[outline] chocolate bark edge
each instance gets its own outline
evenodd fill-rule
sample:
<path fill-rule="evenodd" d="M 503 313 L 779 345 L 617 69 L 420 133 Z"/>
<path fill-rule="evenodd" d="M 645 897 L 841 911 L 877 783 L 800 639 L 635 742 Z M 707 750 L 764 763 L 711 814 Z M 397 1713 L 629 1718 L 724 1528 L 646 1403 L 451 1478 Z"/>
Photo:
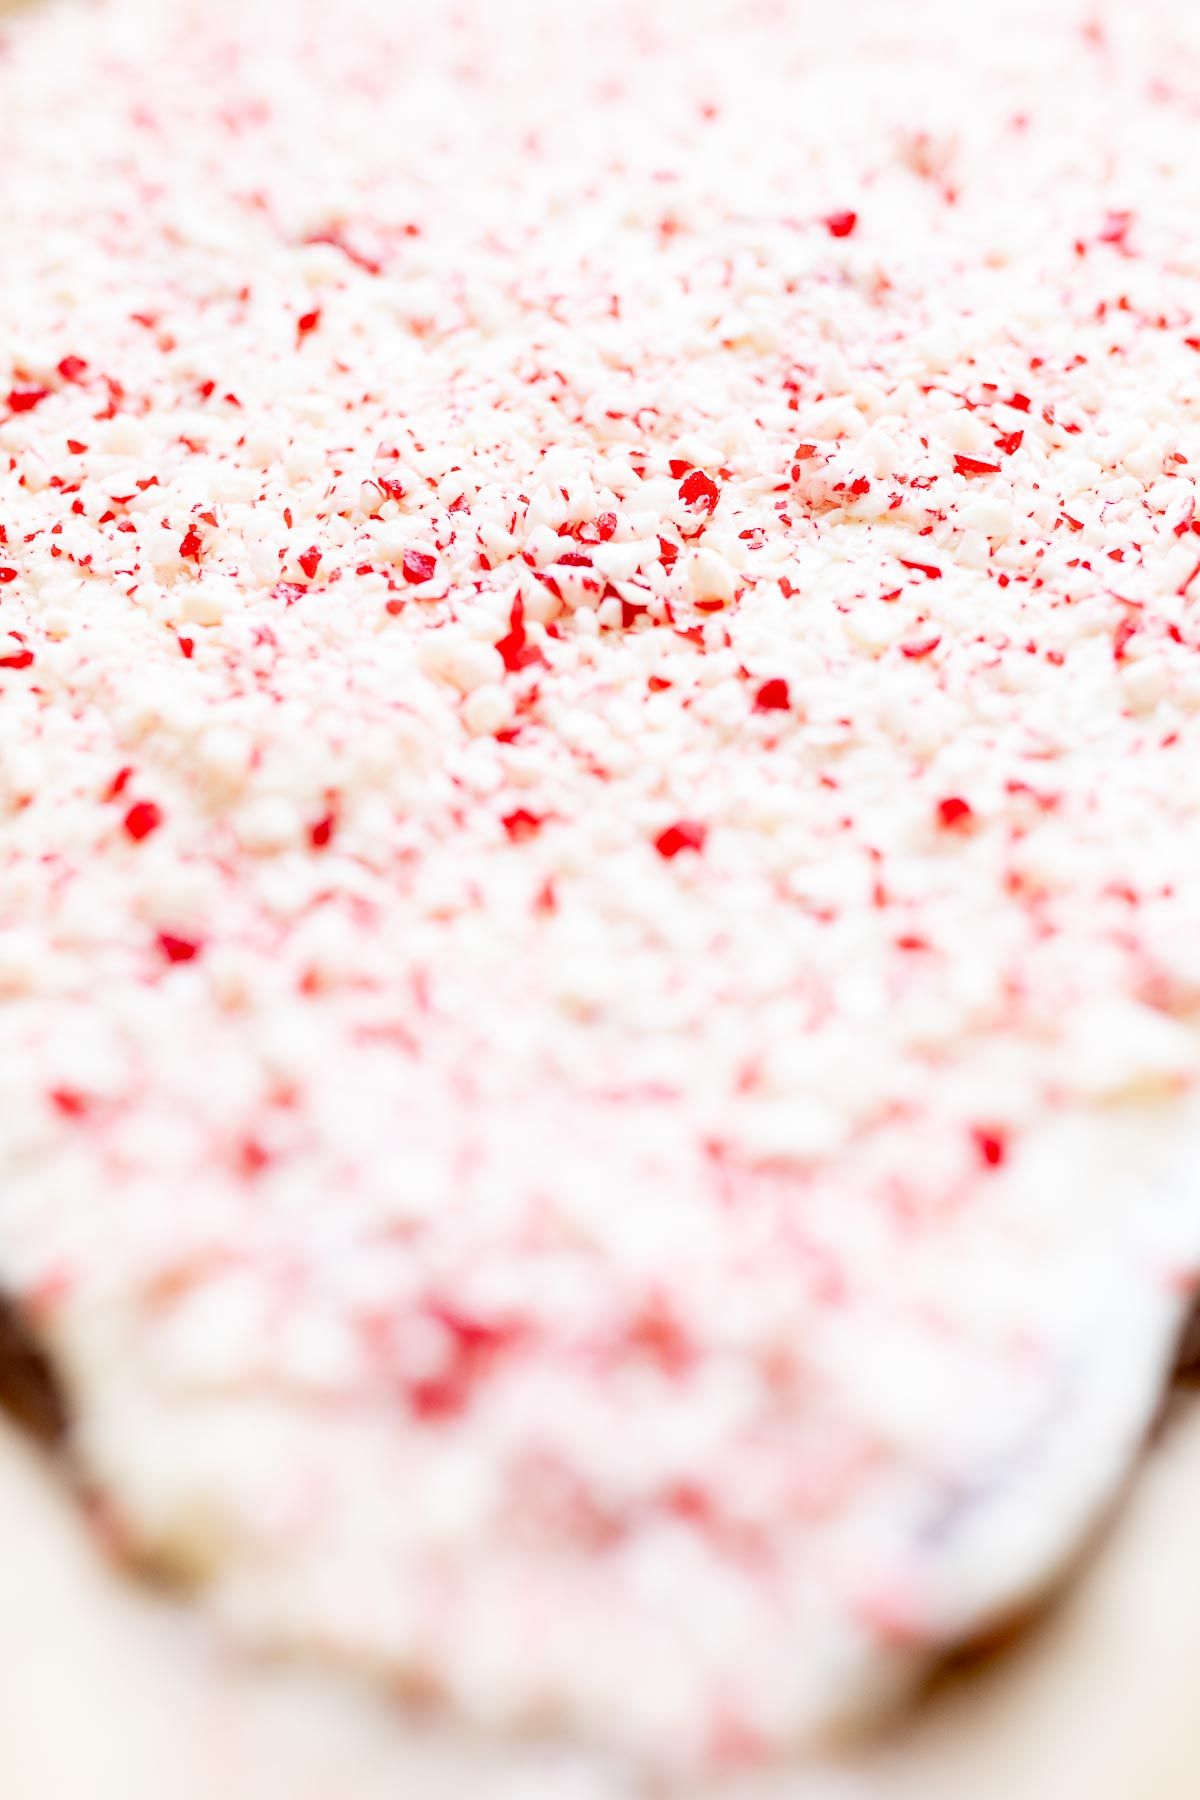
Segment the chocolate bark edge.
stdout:
<path fill-rule="evenodd" d="M 18 1306 L 10 1297 L 0 1294 L 0 1411 L 46 1446 L 58 1446 L 66 1433 L 68 1418 L 65 1396 L 52 1365 Z"/>

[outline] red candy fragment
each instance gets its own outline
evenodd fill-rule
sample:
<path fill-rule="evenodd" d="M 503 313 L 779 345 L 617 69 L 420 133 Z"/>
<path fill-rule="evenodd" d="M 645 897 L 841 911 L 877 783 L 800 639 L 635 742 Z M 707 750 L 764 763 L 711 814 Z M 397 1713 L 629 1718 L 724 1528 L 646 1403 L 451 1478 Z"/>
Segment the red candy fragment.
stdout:
<path fill-rule="evenodd" d="M 136 841 L 142 841 L 159 828 L 163 819 L 162 811 L 154 802 L 142 801 L 133 804 L 126 813 L 124 820 L 124 828 L 130 838 Z"/>
<path fill-rule="evenodd" d="M 316 308 L 300 316 L 297 321 L 297 328 L 298 340 L 302 340 L 318 328 L 321 318 L 321 308 Z"/>
<path fill-rule="evenodd" d="M 996 1168 L 1004 1162 L 1007 1146 L 1004 1134 L 994 1129 L 978 1126 L 973 1128 L 972 1134 L 979 1156 L 986 1166 Z"/>
<path fill-rule="evenodd" d="M 311 846 L 315 849 L 325 849 L 332 840 L 336 827 L 336 817 L 330 812 L 312 824 L 309 830 L 309 839 Z"/>
<path fill-rule="evenodd" d="M 965 827 L 974 817 L 973 810 L 968 801 L 958 796 L 951 796 L 941 800 L 938 804 L 937 813 L 939 824 L 944 828 L 950 829 Z"/>
<path fill-rule="evenodd" d="M 406 581 L 414 585 L 422 584 L 432 579 L 436 571 L 436 557 L 432 554 L 411 549 L 404 552 L 402 563 L 402 573 Z"/>
<path fill-rule="evenodd" d="M 182 964 L 194 960 L 199 953 L 201 947 L 198 941 L 162 931 L 158 936 L 158 946 L 166 960 L 172 964 Z"/>
<path fill-rule="evenodd" d="M 1000 465 L 965 455 L 956 454 L 954 458 L 954 468 L 956 473 L 966 476 L 980 476 L 1000 473 Z"/>
<path fill-rule="evenodd" d="M 271 1160 L 269 1151 L 255 1139 L 248 1138 L 239 1146 L 238 1157 L 238 1165 L 242 1174 L 249 1178 L 259 1175 L 267 1168 Z"/>
<path fill-rule="evenodd" d="M 1127 616 L 1118 623 L 1113 635 L 1113 657 L 1118 663 L 1126 660 L 1128 645 L 1133 637 L 1137 635 L 1139 627 L 1136 617 Z"/>
<path fill-rule="evenodd" d="M 450 1338 L 442 1368 L 410 1383 L 407 1390 L 409 1402 L 415 1415 L 428 1423 L 459 1414 L 470 1404 L 474 1389 L 515 1335 L 514 1328 L 476 1318 L 450 1306 L 434 1303 L 429 1310 Z"/>
<path fill-rule="evenodd" d="M 88 1097 L 77 1090 L 59 1086 L 50 1091 L 49 1098 L 56 1109 L 63 1117 L 80 1118 L 89 1110 L 90 1102 Z"/>
<path fill-rule="evenodd" d="M 931 654 L 941 643 L 941 635 L 932 635 L 925 637 L 907 641 L 900 645 L 901 652 L 907 658 L 914 660 L 920 660 Z"/>
<path fill-rule="evenodd" d="M 184 560 L 199 562 L 202 549 L 202 541 L 196 528 L 193 524 L 188 529 L 180 544 L 179 551 L 180 557 Z"/>
<path fill-rule="evenodd" d="M 846 238 L 854 232 L 858 221 L 857 212 L 850 210 L 839 210 L 825 216 L 824 223 L 831 236 L 838 239 Z"/>
<path fill-rule="evenodd" d="M 49 390 L 44 387 L 32 385 L 20 385 L 13 388 L 7 396 L 7 405 L 13 414 L 22 414 L 33 410 L 49 396 Z"/>
<path fill-rule="evenodd" d="M 673 859 L 683 851 L 690 850 L 699 853 L 703 851 L 707 837 L 707 827 L 701 823 L 683 820 L 669 826 L 654 839 L 654 846 L 660 856 L 667 860 Z"/>
<path fill-rule="evenodd" d="M 298 556 L 298 563 L 307 578 L 311 580 L 315 578 L 321 561 L 321 552 L 316 546 L 312 546 Z"/>
<path fill-rule="evenodd" d="M 763 683 L 755 696 L 754 707 L 756 711 L 787 711 L 790 706 L 790 693 L 787 681 L 781 678 L 771 678 Z"/>
<path fill-rule="evenodd" d="M 1098 234 L 1098 242 L 1115 246 L 1123 250 L 1128 250 L 1127 238 L 1134 219 L 1133 213 L 1127 210 L 1113 210 L 1105 214 L 1103 226 Z"/>
<path fill-rule="evenodd" d="M 507 671 L 513 673 L 533 665 L 545 663 L 545 657 L 537 646 L 528 642 L 524 621 L 524 603 L 519 596 L 514 600 L 510 615 L 510 631 L 497 642 L 495 647 L 501 656 Z"/>
<path fill-rule="evenodd" d="M 65 381 L 74 383 L 80 381 L 86 372 L 88 365 L 85 360 L 77 356 L 69 355 L 61 360 L 57 366 L 60 377 Z"/>
<path fill-rule="evenodd" d="M 502 823 L 509 840 L 516 842 L 527 841 L 539 831 L 543 821 L 539 816 L 525 809 L 521 808 L 503 817 Z"/>
<path fill-rule="evenodd" d="M 17 578 L 17 569 L 9 567 L 0 567 L 0 585 L 6 585 L 14 582 Z"/>
<path fill-rule="evenodd" d="M 679 489 L 679 497 L 689 505 L 705 511 L 711 515 L 720 500 L 720 488 L 704 471 L 694 470 L 683 479 Z"/>

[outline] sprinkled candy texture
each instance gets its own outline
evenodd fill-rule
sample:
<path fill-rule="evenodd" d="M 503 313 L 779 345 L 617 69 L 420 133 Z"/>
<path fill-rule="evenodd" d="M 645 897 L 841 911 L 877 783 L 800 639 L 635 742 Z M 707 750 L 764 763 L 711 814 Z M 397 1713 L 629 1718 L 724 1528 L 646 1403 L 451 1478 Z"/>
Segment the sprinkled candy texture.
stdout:
<path fill-rule="evenodd" d="M 742 0 L 372 6 L 361 0 L 251 0 L 101 0 L 8 24 L 0 72 L 4 262 L 0 312 L 0 1271 L 63 1372 L 80 1460 L 136 1543 L 192 1576 L 232 1631 L 356 1664 L 491 1727 L 547 1724 L 656 1762 L 772 1756 L 900 1690 L 937 1651 L 1019 1602 L 1055 1569 L 1112 1489 L 1142 1430 L 1200 1254 L 1193 1148 L 1200 1003 L 1200 517 L 1200 276 L 1189 143 L 1200 92 L 1200 22 L 1190 5 L 1014 4 L 997 35 L 940 0 L 839 13 Z"/>

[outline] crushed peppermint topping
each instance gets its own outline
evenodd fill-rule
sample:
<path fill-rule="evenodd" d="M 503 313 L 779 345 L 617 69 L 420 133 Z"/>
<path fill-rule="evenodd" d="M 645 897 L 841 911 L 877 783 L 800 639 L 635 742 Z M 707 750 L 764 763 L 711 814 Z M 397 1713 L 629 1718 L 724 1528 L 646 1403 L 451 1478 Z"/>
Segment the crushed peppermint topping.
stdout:
<path fill-rule="evenodd" d="M 859 1708 L 1048 1572 L 1049 1535 L 986 1531 L 1085 1401 L 1114 1293 L 1155 1295 L 1200 1258 L 1200 1218 L 1119 1200 L 1099 1134 L 1141 1121 L 1140 1146 L 1170 1143 L 1200 1067 L 1200 532 L 1193 120 L 1200 48 L 1185 0 L 1097 6 L 1093 41 L 1073 0 L 1012 0 L 1001 32 L 965 30 L 953 0 L 821 10 L 717 0 L 598 3 L 392 7 L 342 0 L 238 0 L 99 0 L 6 22 L 0 68 L 5 239 L 0 321 L 0 1263 L 67 1375 L 88 1468 L 135 1539 L 204 1577 L 224 1618 L 253 1641 L 316 1646 L 494 1726 L 546 1721 L 659 1758 L 758 1759 Z"/>

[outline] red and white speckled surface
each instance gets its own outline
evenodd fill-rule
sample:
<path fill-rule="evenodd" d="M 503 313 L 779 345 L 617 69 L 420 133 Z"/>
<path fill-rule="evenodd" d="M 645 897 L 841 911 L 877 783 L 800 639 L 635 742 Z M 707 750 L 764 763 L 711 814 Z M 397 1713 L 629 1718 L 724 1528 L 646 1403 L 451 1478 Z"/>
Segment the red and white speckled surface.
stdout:
<path fill-rule="evenodd" d="M 0 1269 L 63 1364 L 83 1461 L 105 1490 L 115 1530 L 196 1574 L 236 1630 L 360 1663 L 485 1725 L 551 1724 L 657 1759 L 758 1759 L 873 1703 L 1052 1572 L 1110 1489 L 1147 1416 L 1200 1250 L 1200 1204 L 1186 1180 L 1198 1056 L 1200 600 L 1200 265 L 1192 203 L 1200 56 L 1188 7 L 1016 6 L 997 36 L 950 5 L 864 6 L 835 23 L 802 6 L 513 7 L 111 0 L 10 27 L 1 68 L 0 347 Z"/>

